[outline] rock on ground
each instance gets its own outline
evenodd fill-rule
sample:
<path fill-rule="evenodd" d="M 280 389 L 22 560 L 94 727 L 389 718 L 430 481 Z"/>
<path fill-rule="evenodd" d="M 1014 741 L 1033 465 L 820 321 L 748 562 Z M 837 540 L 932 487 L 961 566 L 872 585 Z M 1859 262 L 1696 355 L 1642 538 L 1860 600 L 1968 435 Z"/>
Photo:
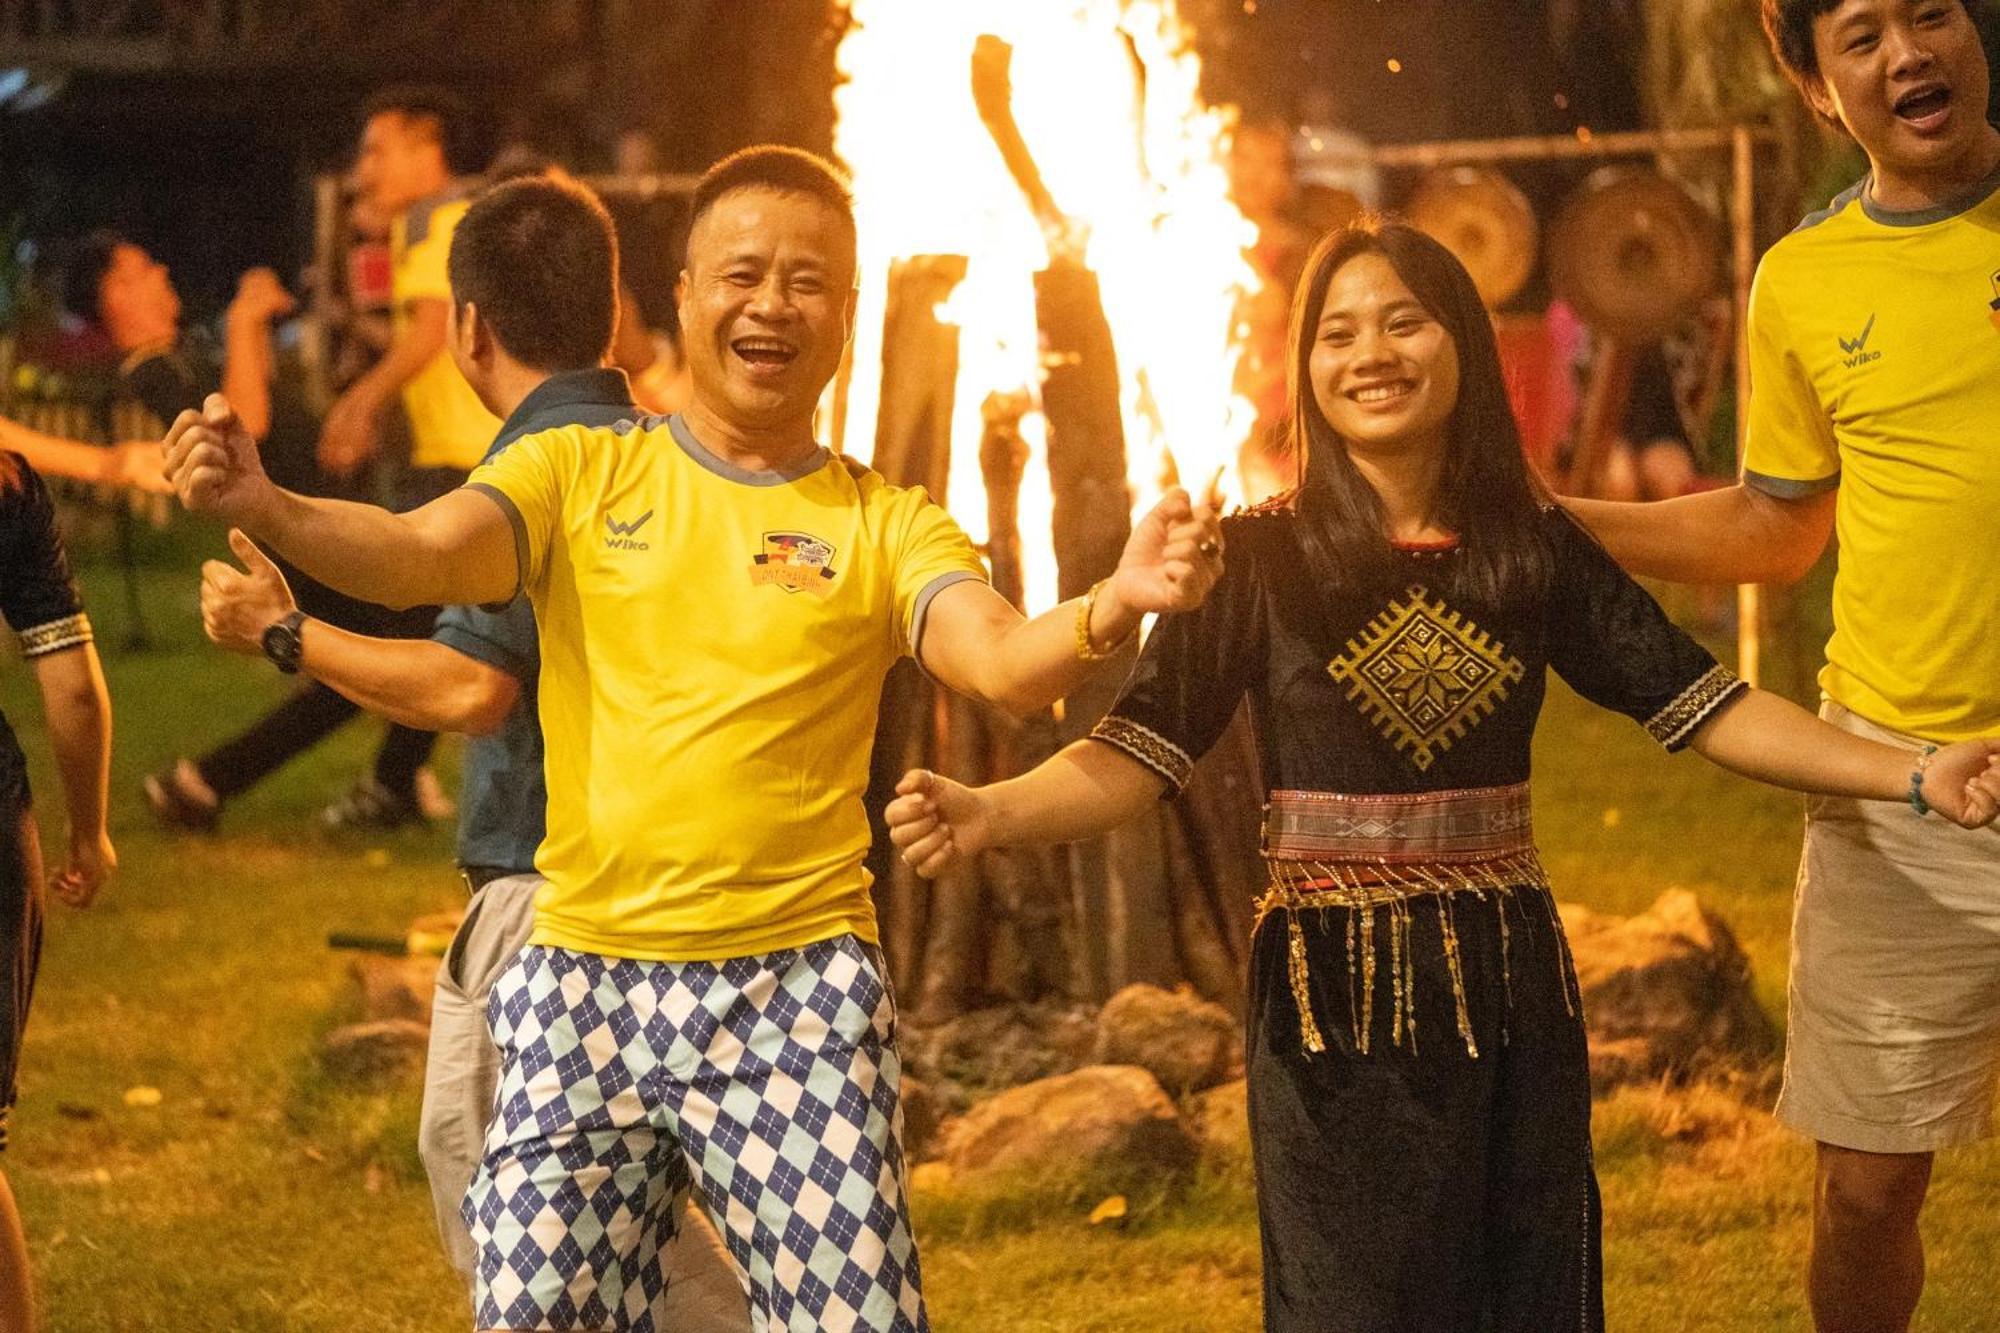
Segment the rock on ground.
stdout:
<path fill-rule="evenodd" d="M 439 960 L 430 956 L 396 957 L 360 955 L 350 961 L 349 970 L 360 990 L 362 1018 L 369 1021 L 400 1019 L 428 1025 Z"/>
<path fill-rule="evenodd" d="M 334 1078 L 344 1082 L 374 1085 L 421 1075 L 429 1036 L 427 1025 L 405 1019 L 392 1019 L 348 1025 L 331 1031 L 323 1041 L 321 1055 L 323 1065 Z"/>
<path fill-rule="evenodd" d="M 1147 984 L 1134 984 L 1119 991 L 1106 1004 L 1098 1017 L 1093 1062 L 1108 1065 L 1136 1065 L 1146 1068 L 1169 1093 L 1183 1094 L 1208 1088 L 1224 1080 L 1240 1065 L 1242 1040 L 1236 1019 L 1225 1009 L 1186 990 L 1171 991 Z"/>
<path fill-rule="evenodd" d="M 1561 914 L 1575 959 L 1591 1050 L 1593 1084 L 1601 1092 L 1626 1083 L 1756 1068 L 1769 1060 L 1776 1048 L 1776 1032 L 1752 995 L 1749 964 L 1726 924 L 1688 891 L 1675 889 L 1662 894 L 1645 913 L 1629 918 L 1604 917 L 1578 905 L 1562 905 Z"/>
<path fill-rule="evenodd" d="M 1096 1178 L 1155 1178 L 1162 1172 L 1176 1173 L 1191 1167 L 1199 1154 L 1195 1137 L 1155 1078 L 1145 1069 L 1133 1066 L 1092 1066 L 1007 1090 L 976 1106 L 947 1126 L 942 1155 L 956 1181 L 1026 1172 L 1047 1176 L 1086 1175 Z"/>

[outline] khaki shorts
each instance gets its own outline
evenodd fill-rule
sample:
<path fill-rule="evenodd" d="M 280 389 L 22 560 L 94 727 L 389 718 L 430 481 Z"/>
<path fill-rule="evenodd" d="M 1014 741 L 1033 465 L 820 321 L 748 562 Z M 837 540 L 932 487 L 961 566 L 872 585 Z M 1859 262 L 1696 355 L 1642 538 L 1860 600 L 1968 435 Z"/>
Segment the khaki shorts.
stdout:
<path fill-rule="evenodd" d="M 1823 1143 L 1872 1153 L 1918 1153 L 1981 1139 L 1990 1133 L 1996 1078 L 2000 1073 L 2000 827 L 1964 831 L 1937 815 L 1919 819 L 1907 804 L 1810 797 L 1792 936 L 1787 1054 L 1783 1090 L 1775 1113 L 1783 1123 Z M 1828 701 L 1821 716 L 1846 731 L 1913 751 L 1920 742 L 1867 721 Z"/>

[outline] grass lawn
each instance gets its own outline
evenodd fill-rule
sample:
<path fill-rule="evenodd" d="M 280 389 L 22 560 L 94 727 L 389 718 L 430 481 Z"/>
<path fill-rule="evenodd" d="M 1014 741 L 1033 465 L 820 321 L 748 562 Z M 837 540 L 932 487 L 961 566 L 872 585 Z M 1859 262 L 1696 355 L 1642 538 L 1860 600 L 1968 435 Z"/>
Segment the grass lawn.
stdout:
<path fill-rule="evenodd" d="M 286 685 L 263 665 L 222 657 L 200 640 L 190 535 L 150 538 L 144 600 L 158 647 L 140 655 L 119 649 L 127 629 L 116 574 L 92 562 L 83 571 L 118 708 L 113 820 L 124 867 L 99 906 L 83 916 L 54 908 L 7 1167 L 29 1222 L 50 1329 L 71 1333 L 153 1330 L 428 1333 L 467 1328 L 459 1297 L 438 1254 L 414 1143 L 415 1093 L 368 1096 L 333 1089 L 317 1074 L 314 1045 L 348 1001 L 343 959 L 324 948 L 329 928 L 390 932 L 455 900 L 447 830 L 365 839 L 321 834 L 311 816 L 365 763 L 379 729 L 362 722 L 230 808 L 227 840 L 183 840 L 156 833 L 136 792 L 139 775 L 170 756 L 215 741 L 280 696 Z M 1246 1330 L 1256 1326 L 1258 1263 L 1253 1201 L 1244 1172 L 1218 1171 L 1174 1200 L 1139 1200 L 1124 1231 L 1093 1228 L 1083 1220 L 1095 1198 L 917 1199 L 931 1305 L 940 1333 Z M 1800 817 L 1797 800 L 1723 778 L 1694 758 L 1662 759 L 1636 726 L 1586 708 L 1557 688 L 1540 741 L 1537 818 L 1560 893 L 1612 912 L 1637 911 L 1670 885 L 1691 887 L 1732 922 L 1753 960 L 1761 1000 L 1782 1015 L 1785 941 Z M 1665 1110 L 1655 1097 L 1629 1093 L 1599 1109 L 1611 1325 L 1622 1333 L 1804 1328 L 1797 1282 L 1804 1251 L 1807 1150 L 1753 1117 L 1745 1131 L 1685 1148 L 1653 1131 Z M 2000 1328 L 2000 1286 L 1988 1259 L 2000 1246 L 2000 1151 L 1979 1147 L 1945 1159 L 1928 1220 L 1934 1274 L 1920 1328 L 1957 1333 Z M 25 671 L 0 669 L 0 702 L 29 749 L 49 837 L 56 791 Z M 133 1088 L 157 1089 L 158 1105 L 128 1104 Z"/>

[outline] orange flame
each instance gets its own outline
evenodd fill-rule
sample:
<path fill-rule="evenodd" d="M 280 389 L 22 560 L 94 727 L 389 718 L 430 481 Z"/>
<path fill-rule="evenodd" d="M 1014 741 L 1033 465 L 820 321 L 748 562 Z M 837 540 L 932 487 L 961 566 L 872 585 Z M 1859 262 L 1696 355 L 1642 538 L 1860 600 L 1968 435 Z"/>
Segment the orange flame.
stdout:
<path fill-rule="evenodd" d="M 862 261 L 862 285 L 846 417 L 847 441 L 872 440 L 878 407 L 882 328 L 891 263 L 925 253 L 967 256 L 968 274 L 938 314 L 961 330 L 947 505 L 976 541 L 985 540 L 986 505 L 977 457 L 982 403 L 993 392 L 1024 392 L 1034 404 L 1021 426 L 1032 453 L 1019 500 L 1023 561 L 1031 612 L 1055 602 L 1055 583 L 1032 275 L 1049 264 L 1046 240 L 975 109 L 969 76 L 974 45 L 985 34 L 1013 45 L 1013 113 L 1054 201 L 1088 238 L 1085 261 L 1096 272 L 1116 347 L 1129 476 L 1136 515 L 1158 499 L 1175 462 L 1193 485 L 1223 468 L 1225 494 L 1242 499 L 1236 459 L 1256 413 L 1233 389 L 1238 355 L 1235 313 L 1260 282 L 1243 255 L 1257 233 L 1229 199 L 1225 157 L 1234 111 L 1205 105 L 1198 94 L 1199 62 L 1174 0 L 849 0 L 850 27 L 838 52 L 836 151 L 853 174 Z"/>

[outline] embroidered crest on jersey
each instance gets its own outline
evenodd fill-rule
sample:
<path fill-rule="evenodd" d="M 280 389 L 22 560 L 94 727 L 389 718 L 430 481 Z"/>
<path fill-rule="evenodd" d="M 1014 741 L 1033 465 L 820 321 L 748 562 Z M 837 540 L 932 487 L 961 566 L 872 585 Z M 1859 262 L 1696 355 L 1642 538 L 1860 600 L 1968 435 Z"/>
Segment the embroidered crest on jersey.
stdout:
<path fill-rule="evenodd" d="M 1373 619 L 1360 639 L 1348 641 L 1346 654 L 1334 659 L 1327 668 L 1334 679 L 1348 684 L 1348 697 L 1359 705 L 1371 722 L 1421 771 L 1506 699 L 1508 686 L 1523 679 L 1525 666 L 1485 633 L 1417 585 Z"/>
<path fill-rule="evenodd" d="M 835 549 L 824 540 L 801 532 L 782 531 L 763 533 L 764 549 L 753 558 L 750 580 L 754 586 L 776 585 L 788 593 L 805 592 L 824 598 L 831 595 L 836 572 L 831 564 Z"/>

